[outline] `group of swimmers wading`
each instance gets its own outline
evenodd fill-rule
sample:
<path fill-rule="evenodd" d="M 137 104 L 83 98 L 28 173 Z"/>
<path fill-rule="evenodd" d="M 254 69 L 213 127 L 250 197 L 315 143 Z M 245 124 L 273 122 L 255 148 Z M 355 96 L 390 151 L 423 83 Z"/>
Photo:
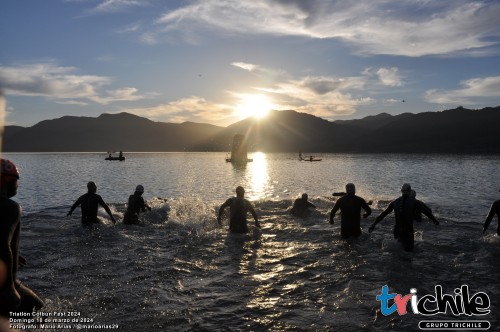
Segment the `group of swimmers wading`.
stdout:
<path fill-rule="evenodd" d="M 369 229 L 370 234 L 374 230 L 376 225 L 391 212 L 394 211 L 395 215 L 394 237 L 400 242 L 406 251 L 412 251 L 414 246 L 414 239 L 413 220 L 421 220 L 421 214 L 423 213 L 437 225 L 439 224 L 429 208 L 422 202 L 416 199 L 416 194 L 409 184 L 404 184 L 401 190 L 402 196 L 391 202 L 387 208 L 376 219 Z M 331 211 L 329 220 L 330 224 L 334 224 L 334 218 L 339 209 L 341 212 L 341 230 L 340 234 L 344 238 L 357 237 L 361 235 L 361 210 L 364 210 L 363 219 L 371 215 L 372 211 L 368 203 L 362 198 L 356 195 L 356 186 L 352 183 L 348 183 L 345 188 L 346 193 L 338 193 L 343 196 L 337 200 Z M 301 199 L 296 199 L 292 208 L 291 213 L 296 216 L 304 216 L 309 207 L 316 207 L 311 203 L 307 202 L 307 194 L 303 194 Z"/>
<path fill-rule="evenodd" d="M 112 214 L 110 209 L 101 196 L 96 194 L 97 188 L 96 184 L 90 180 L 87 185 L 88 191 L 87 193 L 79 197 L 69 210 L 67 216 L 71 216 L 73 211 L 79 206 L 81 206 L 82 220 L 82 225 L 91 225 L 99 222 L 97 217 L 98 205 L 102 206 L 108 214 L 113 223 L 117 223 Z M 140 211 L 145 212 L 147 208 L 151 212 L 151 208 L 146 204 L 142 196 L 144 192 L 144 188 L 142 185 L 138 185 L 135 190 L 134 194 L 129 196 L 127 208 L 124 216 L 123 223 L 128 224 L 139 224 L 139 215 Z"/>
<path fill-rule="evenodd" d="M 8 317 L 13 312 L 21 312 L 30 313 L 43 306 L 43 302 L 35 293 L 16 278 L 18 267 L 26 264 L 26 260 L 19 254 L 21 211 L 20 205 L 10 198 L 17 194 L 19 173 L 15 165 L 10 160 L 0 159 L 1 166 L 0 237 L 0 316 Z M 425 215 L 437 225 L 439 224 L 429 208 L 422 202 L 416 199 L 416 195 L 409 184 L 404 184 L 401 190 L 402 196 L 394 200 L 375 220 L 369 229 L 370 234 L 381 220 L 393 211 L 395 215 L 394 236 L 402 245 L 405 251 L 412 251 L 414 246 L 414 233 L 413 224 L 414 220 L 420 220 L 421 214 Z M 330 224 L 334 224 L 334 218 L 337 211 L 341 210 L 341 234 L 342 238 L 357 237 L 361 234 L 361 210 L 364 210 L 363 218 L 367 218 L 372 212 L 368 202 L 356 195 L 356 189 L 354 184 L 350 183 L 346 185 L 346 193 L 340 198 L 336 202 L 330 213 Z M 247 216 L 249 211 L 255 220 L 255 226 L 260 228 L 258 217 L 250 201 L 244 198 L 245 190 L 240 185 L 236 190 L 236 197 L 231 197 L 222 204 L 218 212 L 217 220 L 220 225 L 225 208 L 229 207 L 230 211 L 229 224 L 229 231 L 233 233 L 248 233 Z M 91 225 L 99 222 L 97 215 L 99 205 L 103 207 L 112 221 L 116 223 L 110 209 L 101 196 L 96 194 L 97 186 L 94 182 L 89 182 L 87 186 L 88 192 L 77 199 L 66 215 L 70 216 L 77 207 L 81 205 L 82 225 Z M 141 185 L 137 185 L 134 194 L 129 197 L 127 208 L 122 221 L 126 224 L 137 224 L 139 220 L 139 213 L 151 209 L 143 200 L 144 187 Z M 303 194 L 301 198 L 295 200 L 291 212 L 294 216 L 306 216 L 308 208 L 315 208 L 315 204 L 309 203 L 307 194 Z M 495 215 L 500 218 L 500 199 L 492 205 L 483 227 L 484 234 Z M 497 233 L 500 237 L 500 220 Z"/>
<path fill-rule="evenodd" d="M 390 203 L 386 209 L 378 216 L 369 228 L 369 233 L 373 232 L 377 224 L 393 211 L 395 216 L 395 223 L 393 231 L 394 236 L 401 244 L 405 251 L 412 251 L 414 247 L 414 231 L 413 224 L 415 220 L 421 221 L 421 214 L 427 216 L 436 226 L 440 223 L 433 214 L 430 208 L 416 198 L 416 192 L 412 189 L 410 184 L 404 183 L 401 189 L 401 196 Z M 370 216 L 372 211 L 369 205 L 364 199 L 356 195 L 356 186 L 349 182 L 345 187 L 346 191 L 336 202 L 330 213 L 329 223 L 334 225 L 334 218 L 337 211 L 341 210 L 341 236 L 344 238 L 357 237 L 361 235 L 361 210 L 364 210 L 363 218 Z M 257 215 L 250 202 L 244 198 L 244 188 L 240 186 L 236 188 L 236 197 L 230 198 L 220 207 L 217 220 L 221 225 L 221 218 L 225 208 L 230 206 L 230 214 L 229 231 L 233 233 L 244 233 L 248 232 L 246 217 L 249 211 L 253 216 L 256 226 L 260 228 Z M 317 207 L 308 201 L 308 196 L 305 192 L 302 197 L 295 200 L 291 210 L 292 215 L 303 217 L 307 215 L 307 209 Z M 492 204 L 492 206 L 484 224 L 483 234 L 486 231 L 495 214 L 499 219 L 497 233 L 500 237 L 500 199 Z"/>

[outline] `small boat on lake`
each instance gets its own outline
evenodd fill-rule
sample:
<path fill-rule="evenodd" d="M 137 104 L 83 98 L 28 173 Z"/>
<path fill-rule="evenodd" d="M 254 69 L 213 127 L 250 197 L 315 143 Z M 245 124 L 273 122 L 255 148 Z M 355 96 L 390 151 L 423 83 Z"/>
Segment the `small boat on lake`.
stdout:
<path fill-rule="evenodd" d="M 311 156 L 304 158 L 301 151 L 300 153 L 299 151 L 299 161 L 307 161 L 311 162 L 322 161 L 322 159 L 320 158 L 313 158 L 315 157 L 311 155 Z"/>
<path fill-rule="evenodd" d="M 126 159 L 124 155 L 123 157 L 123 153 L 121 150 L 119 153 L 119 156 L 113 156 L 111 152 L 110 152 L 108 157 L 105 158 L 105 160 L 112 161 L 124 161 Z"/>
<path fill-rule="evenodd" d="M 116 161 L 114 160 L 120 161 L 124 161 L 126 158 L 122 156 L 123 157 L 106 157 L 105 160 L 112 161 Z"/>

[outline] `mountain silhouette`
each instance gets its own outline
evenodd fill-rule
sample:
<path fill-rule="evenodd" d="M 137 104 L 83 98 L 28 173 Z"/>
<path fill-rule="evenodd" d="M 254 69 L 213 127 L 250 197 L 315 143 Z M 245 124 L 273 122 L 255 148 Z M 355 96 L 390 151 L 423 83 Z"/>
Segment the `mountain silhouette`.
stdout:
<path fill-rule="evenodd" d="M 216 126 L 187 122 L 179 124 L 156 122 L 127 113 L 103 114 L 96 118 L 67 116 L 58 119 L 42 121 L 31 127 L 21 130 L 17 128 L 13 130 L 7 126 L 4 138 L 4 151 L 35 152 L 104 151 L 187 151 L 190 147 L 208 139 L 222 128 Z"/>
<path fill-rule="evenodd" d="M 500 106 L 474 110 L 466 109 L 461 107 L 440 112 L 406 113 L 394 116 L 384 113 L 355 120 L 329 121 L 312 115 L 291 110 L 270 112 L 268 116 L 260 120 L 251 117 L 225 127 L 189 122 L 178 124 L 158 122 L 127 113 L 111 114 L 103 114 L 96 118 L 88 117 L 65 116 L 57 119 L 42 121 L 32 127 L 6 126 L 4 134 L 3 150 L 9 152 L 38 152 L 103 151 L 229 151 L 234 134 L 245 134 L 249 151 L 278 152 L 292 152 L 296 153 L 300 150 L 307 152 L 376 153 L 500 153 L 500 137 L 497 126 L 500 121 Z"/>

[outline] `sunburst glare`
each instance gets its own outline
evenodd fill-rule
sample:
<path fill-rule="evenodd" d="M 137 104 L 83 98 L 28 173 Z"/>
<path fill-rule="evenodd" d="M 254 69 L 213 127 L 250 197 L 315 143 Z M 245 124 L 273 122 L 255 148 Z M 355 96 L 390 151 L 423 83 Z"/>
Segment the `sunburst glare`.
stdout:
<path fill-rule="evenodd" d="M 241 101 L 236 105 L 236 109 L 239 115 L 246 118 L 252 116 L 258 119 L 265 117 L 271 110 L 273 108 L 273 104 L 269 98 L 265 95 L 261 94 L 243 94 L 239 96 Z"/>

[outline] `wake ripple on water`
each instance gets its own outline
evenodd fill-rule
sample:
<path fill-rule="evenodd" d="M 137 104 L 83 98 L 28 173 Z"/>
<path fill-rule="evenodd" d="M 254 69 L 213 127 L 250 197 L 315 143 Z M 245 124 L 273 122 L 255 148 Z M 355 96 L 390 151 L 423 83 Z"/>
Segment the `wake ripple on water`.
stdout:
<path fill-rule="evenodd" d="M 64 217 L 68 207 L 55 208 L 28 215 L 23 219 L 22 252 L 29 264 L 20 271 L 20 278 L 47 300 L 46 311 L 76 310 L 100 324 L 119 324 L 121 330 L 131 331 L 198 330 L 252 330 L 295 331 L 414 330 L 421 317 L 409 315 L 384 317 L 380 312 L 380 304 L 375 298 L 382 286 L 387 284 L 392 292 L 406 294 L 415 286 L 420 294 L 433 293 L 434 285 L 441 284 L 447 293 L 465 283 L 475 292 L 484 291 L 492 298 L 491 314 L 484 317 L 495 326 L 499 325 L 498 306 L 500 288 L 497 281 L 500 274 L 497 259 L 500 248 L 499 237 L 491 235 L 483 236 L 477 223 L 454 222 L 452 218 L 440 218 L 441 224 L 437 227 L 426 221 L 416 224 L 416 248 L 413 254 L 404 253 L 392 237 L 393 217 L 386 218 L 371 235 L 365 232 L 374 218 L 362 221 L 364 234 L 356 240 L 343 240 L 339 234 L 339 223 L 328 225 L 328 214 L 333 202 L 323 199 L 313 200 L 318 208 L 305 218 L 294 218 L 288 214 L 291 200 L 257 202 L 256 207 L 263 229 L 256 229 L 250 221 L 251 233 L 244 235 L 226 234 L 227 220 L 221 229 L 216 222 L 217 207 L 192 196 L 173 200 L 154 199 L 149 201 L 153 211 L 141 215 L 142 225 L 112 224 L 101 211 L 103 223 L 91 228 L 81 228 L 76 212 L 72 218 Z M 126 205 L 113 205 L 113 213 L 118 216 L 123 214 Z M 375 205 L 374 216 L 383 208 Z"/>

